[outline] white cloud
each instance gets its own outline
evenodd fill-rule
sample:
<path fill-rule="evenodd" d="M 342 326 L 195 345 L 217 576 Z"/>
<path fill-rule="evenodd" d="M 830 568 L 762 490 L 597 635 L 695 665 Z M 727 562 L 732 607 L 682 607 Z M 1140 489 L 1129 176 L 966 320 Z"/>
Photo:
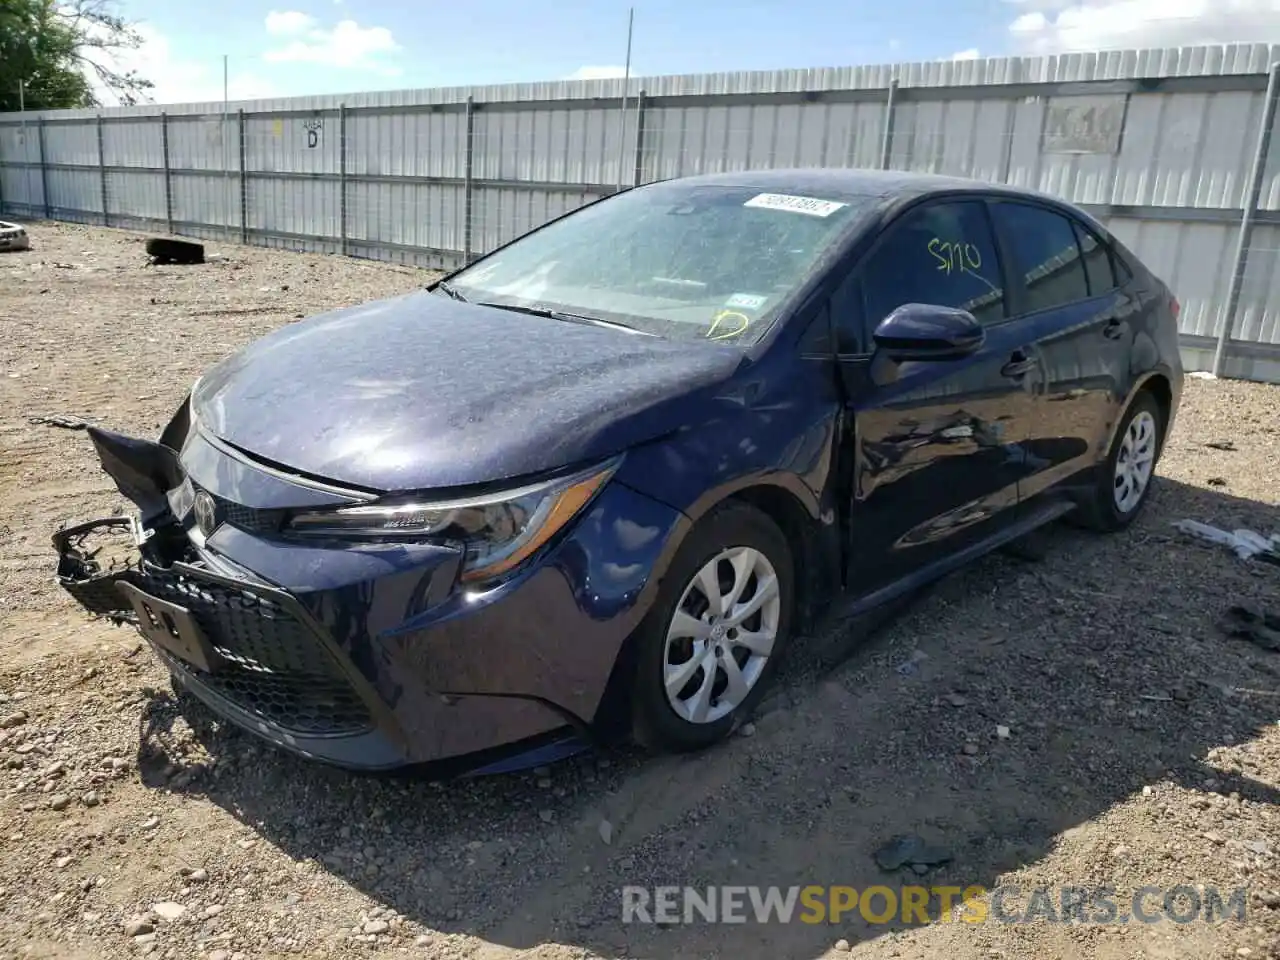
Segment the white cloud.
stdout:
<path fill-rule="evenodd" d="M 381 59 L 402 49 L 386 27 L 363 27 L 353 20 L 342 20 L 331 28 L 320 27 L 314 18 L 296 11 L 272 12 L 265 18 L 268 34 L 288 39 L 284 46 L 268 50 L 264 55 L 265 61 L 279 63 L 313 63 L 331 67 L 373 70 L 388 76 L 397 75 L 402 71 Z"/>
<path fill-rule="evenodd" d="M 183 103 L 221 101 L 224 95 L 222 56 L 212 54 L 198 60 L 174 55 L 167 37 L 150 25 L 141 24 L 136 27 L 143 43 L 135 50 L 117 52 L 110 60 L 110 66 L 121 72 L 133 70 L 155 84 L 149 98 L 157 103 Z M 239 68 L 232 57 L 227 88 L 230 100 L 278 97 L 281 92 L 263 78 Z M 103 88 L 95 73 L 89 72 L 89 79 L 104 104 L 116 103 L 115 98 Z"/>
<path fill-rule="evenodd" d="M 623 66 L 582 66 L 563 79 L 572 80 L 590 80 L 624 78 L 627 69 Z"/>
<path fill-rule="evenodd" d="M 1280 4 L 1274 0 L 1011 0 L 1022 12 L 1008 27 L 1016 44 L 1023 52 L 1044 53 L 1126 47 L 1159 47 L 1239 41 L 1280 42 Z"/>
<path fill-rule="evenodd" d="M 980 54 L 978 48 L 974 47 L 953 53 L 950 59 L 954 61 L 962 61 L 979 59 Z"/>
<path fill-rule="evenodd" d="M 315 26 L 316 22 L 314 17 L 299 11 L 273 11 L 268 12 L 265 21 L 266 31 L 273 36 L 294 36 Z"/>

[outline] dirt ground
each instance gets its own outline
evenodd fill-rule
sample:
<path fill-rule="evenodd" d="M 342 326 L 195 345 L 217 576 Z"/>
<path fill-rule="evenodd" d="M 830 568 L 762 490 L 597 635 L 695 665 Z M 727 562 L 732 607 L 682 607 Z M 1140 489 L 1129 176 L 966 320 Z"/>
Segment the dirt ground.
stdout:
<path fill-rule="evenodd" d="M 305 314 L 417 287 L 431 275 L 389 265 L 210 244 L 222 258 L 201 267 L 147 267 L 140 237 L 96 228 L 33 224 L 33 250 L 0 258 L 0 957 L 234 958 L 407 956 L 433 958 L 738 957 L 1067 958 L 1280 957 L 1280 654 L 1225 635 L 1215 623 L 1226 605 L 1251 601 L 1280 611 L 1280 570 L 1186 538 L 1169 525 L 1180 517 L 1273 533 L 1280 527 L 1280 388 L 1192 379 L 1147 512 L 1130 532 L 1106 538 L 1058 527 L 1042 536 L 1043 558 L 999 554 L 945 581 L 885 625 L 853 624 L 845 660 L 800 648 L 749 733 L 701 756 L 653 759 L 623 749 L 522 775 L 441 783 L 354 777 L 277 754 L 172 695 L 163 672 L 132 632 L 88 620 L 54 584 L 48 534 L 59 525 L 123 508 L 82 433 L 29 422 L 46 414 L 92 416 L 115 428 L 155 435 L 200 370 L 250 338 Z M 1158 888 L 1145 902 L 1156 923 L 1000 922 L 869 923 L 856 911 L 831 924 L 622 924 L 621 886 L 914 884 L 1019 888 L 1004 915 L 1029 907 L 1035 888 L 1114 886 L 1122 917 L 1135 890 Z M 881 872 L 872 854 L 899 834 L 918 834 L 951 857 L 925 874 Z M 1185 904 L 1204 889 L 1248 889 L 1245 916 L 1211 924 Z M 1163 893 L 1181 884 L 1183 899 L 1170 902 L 1183 924 L 1160 912 Z"/>

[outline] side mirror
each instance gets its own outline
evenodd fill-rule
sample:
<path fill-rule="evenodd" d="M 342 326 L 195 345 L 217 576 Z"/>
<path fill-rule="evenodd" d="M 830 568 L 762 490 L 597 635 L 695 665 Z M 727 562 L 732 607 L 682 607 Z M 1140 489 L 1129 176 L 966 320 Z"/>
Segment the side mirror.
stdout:
<path fill-rule="evenodd" d="M 971 313 L 961 309 L 929 304 L 909 303 L 899 307 L 887 316 L 876 329 L 873 336 L 878 351 L 894 361 L 937 361 L 957 359 L 972 354 L 984 343 L 985 331 Z"/>

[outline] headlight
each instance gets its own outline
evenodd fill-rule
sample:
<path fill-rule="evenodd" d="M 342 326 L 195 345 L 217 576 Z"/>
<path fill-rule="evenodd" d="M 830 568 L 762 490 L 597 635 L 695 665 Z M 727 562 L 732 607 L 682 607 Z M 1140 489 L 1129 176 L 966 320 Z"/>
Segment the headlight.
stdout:
<path fill-rule="evenodd" d="M 548 541 L 588 504 L 618 467 L 619 459 L 569 476 L 489 495 L 446 501 L 385 501 L 355 506 L 295 513 L 286 524 L 291 533 L 306 536 L 368 540 L 397 539 L 420 539 L 461 544 L 464 550 L 463 581 L 487 580 L 512 570 Z"/>

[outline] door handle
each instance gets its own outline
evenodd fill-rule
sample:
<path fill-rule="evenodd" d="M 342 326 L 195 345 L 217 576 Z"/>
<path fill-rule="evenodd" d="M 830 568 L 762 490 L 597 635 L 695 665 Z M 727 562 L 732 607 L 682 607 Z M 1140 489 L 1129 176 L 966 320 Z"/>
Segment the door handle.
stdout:
<path fill-rule="evenodd" d="M 1017 350 L 1011 356 L 1009 360 L 1001 369 L 1001 374 L 1006 377 L 1016 379 L 1021 378 L 1037 366 L 1037 361 L 1033 358 L 1027 356 L 1023 351 Z"/>
<path fill-rule="evenodd" d="M 1102 335 L 1109 339 L 1119 339 L 1123 336 L 1125 329 L 1125 323 L 1115 316 L 1110 316 L 1102 329 Z"/>

